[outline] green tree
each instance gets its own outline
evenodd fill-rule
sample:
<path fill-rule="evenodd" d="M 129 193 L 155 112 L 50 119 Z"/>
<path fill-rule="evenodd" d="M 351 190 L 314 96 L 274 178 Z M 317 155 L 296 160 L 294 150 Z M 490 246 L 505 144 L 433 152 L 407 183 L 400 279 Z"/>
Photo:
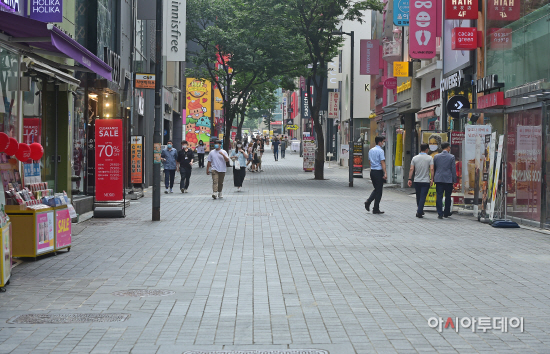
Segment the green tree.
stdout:
<path fill-rule="evenodd" d="M 187 0 L 187 39 L 197 44 L 198 50 L 188 52 L 188 60 L 194 64 L 193 68 L 187 70 L 187 75 L 202 78 L 207 78 L 217 85 L 223 99 L 225 123 L 224 146 L 229 146 L 230 131 L 236 117 L 240 115 L 242 117 L 253 91 L 258 87 L 268 82 L 275 77 L 294 72 L 303 66 L 304 55 L 292 55 L 300 52 L 300 47 L 290 31 L 290 19 L 286 18 L 286 6 L 274 0 Z"/>
<path fill-rule="evenodd" d="M 311 96 L 307 98 L 315 130 L 317 147 L 315 159 L 315 179 L 324 179 L 324 164 L 325 158 L 324 154 L 325 148 L 324 137 L 319 115 L 322 99 L 322 90 L 327 74 L 327 64 L 337 55 L 337 51 L 343 40 L 342 37 L 332 33 L 340 30 L 342 20 L 358 21 L 362 23 L 363 11 L 368 10 L 383 11 L 383 3 L 377 0 L 358 1 L 346 0 L 285 0 L 288 12 L 287 16 L 292 19 L 292 31 L 305 49 L 305 59 L 309 64 L 305 75 L 308 87 L 313 85 L 315 97 L 312 104 Z"/>

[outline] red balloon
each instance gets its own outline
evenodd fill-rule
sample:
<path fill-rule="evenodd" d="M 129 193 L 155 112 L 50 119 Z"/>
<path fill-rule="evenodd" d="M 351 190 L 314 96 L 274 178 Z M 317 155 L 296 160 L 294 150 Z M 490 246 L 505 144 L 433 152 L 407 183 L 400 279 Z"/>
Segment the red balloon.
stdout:
<path fill-rule="evenodd" d="M 31 149 L 29 145 L 24 143 L 20 143 L 18 147 L 18 150 L 15 155 L 18 160 L 22 162 L 26 162 L 30 159 L 31 153 Z"/>
<path fill-rule="evenodd" d="M 5 151 L 9 145 L 10 141 L 9 140 L 9 136 L 6 134 L 2 132 L 0 132 L 0 153 Z"/>
<path fill-rule="evenodd" d="M 44 151 L 42 145 L 38 143 L 33 143 L 31 144 L 30 145 L 31 153 L 30 157 L 31 159 L 36 161 L 41 159 L 44 153 Z"/>
<path fill-rule="evenodd" d="M 19 148 L 19 144 L 15 138 L 9 138 L 9 146 L 5 149 L 5 153 L 10 156 L 12 156 L 16 154 Z"/>

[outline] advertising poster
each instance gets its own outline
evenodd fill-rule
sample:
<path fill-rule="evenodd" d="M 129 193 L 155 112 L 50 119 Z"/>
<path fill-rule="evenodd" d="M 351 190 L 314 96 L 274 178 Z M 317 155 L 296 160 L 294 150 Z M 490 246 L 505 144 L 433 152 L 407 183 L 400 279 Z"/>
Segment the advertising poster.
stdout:
<path fill-rule="evenodd" d="M 495 148 L 496 132 L 494 132 L 490 135 L 486 135 L 485 140 L 486 145 L 485 148 L 485 162 L 483 168 L 483 177 L 482 200 L 483 210 L 487 212 L 487 205 L 490 201 L 490 194 L 492 190 L 493 176 L 493 168 Z"/>
<path fill-rule="evenodd" d="M 339 115 L 339 98 L 340 93 L 338 92 L 329 92 L 328 107 L 328 118 L 337 119 Z"/>
<path fill-rule="evenodd" d="M 426 131 L 422 133 L 422 143 L 429 144 L 430 151 L 429 155 L 433 158 L 442 151 L 441 144 L 448 141 L 448 137 L 446 133 L 438 133 Z M 426 199 L 425 206 L 436 206 L 436 188 L 434 183 L 430 188 Z"/>
<path fill-rule="evenodd" d="M 54 215 L 53 211 L 36 214 L 36 232 L 37 250 L 37 254 L 41 254 L 50 251 L 54 250 Z"/>
<path fill-rule="evenodd" d="M 36 143 L 41 143 L 42 129 L 41 118 L 23 118 L 23 143 L 29 144 Z"/>
<path fill-rule="evenodd" d="M 396 144 L 396 148 L 394 165 L 397 166 L 402 166 L 403 154 L 403 134 L 399 133 L 398 135 L 397 133 Z"/>
<path fill-rule="evenodd" d="M 340 158 L 343 159 L 349 159 L 349 144 L 341 144 L 340 152 L 341 150 Z"/>
<path fill-rule="evenodd" d="M 56 210 L 56 248 L 58 249 L 67 246 L 71 245 L 72 237 L 72 230 L 71 219 L 70 214 L 68 209 L 62 209 L 60 210 Z"/>
<path fill-rule="evenodd" d="M 453 193 L 460 193 L 461 200 L 455 200 L 455 204 L 459 203 L 461 204 L 463 203 L 462 184 L 462 153 L 463 149 L 462 147 L 464 140 L 464 136 L 465 136 L 464 132 L 452 131 L 451 134 L 451 152 L 455 157 L 456 168 L 457 176 L 457 181 L 453 188 Z"/>
<path fill-rule="evenodd" d="M 0 153 L 0 172 L 4 191 L 17 187 L 21 190 L 23 181 L 21 174 L 18 167 L 20 165 L 16 159 L 10 159 L 8 155 L 4 153 Z"/>
<path fill-rule="evenodd" d="M 143 183 L 143 136 L 131 136 L 131 149 L 130 153 L 131 163 L 131 183 L 138 184 Z"/>
<path fill-rule="evenodd" d="M 470 199 L 474 198 L 475 179 L 476 171 L 476 166 L 482 166 L 485 158 L 485 153 L 481 150 L 479 160 L 476 164 L 476 142 L 477 138 L 484 142 L 485 140 L 485 136 L 491 134 L 491 126 L 487 125 L 466 125 L 465 128 L 464 149 L 463 147 L 464 153 L 462 165 L 463 172 L 462 177 L 462 183 L 464 187 L 465 194 L 465 198 Z M 483 173 L 479 173 L 479 186 L 482 186 L 483 180 Z"/>
<path fill-rule="evenodd" d="M 10 227 L 7 225 L 1 229 L 2 235 L 2 257 L 1 261 L 2 265 L 3 278 L 4 284 L 9 279 L 11 272 L 11 254 L 10 249 L 11 251 L 10 242 Z"/>
<path fill-rule="evenodd" d="M 213 116 L 211 110 L 212 105 L 211 98 L 212 94 L 211 89 L 212 86 L 210 80 L 205 80 L 190 78 L 186 78 L 186 110 L 187 114 L 186 118 L 185 135 L 185 139 L 188 143 L 189 148 L 195 149 L 201 139 L 204 143 L 206 153 L 210 150 L 210 142 L 212 123 L 211 119 Z"/>
<path fill-rule="evenodd" d="M 496 201 L 496 197 L 498 188 L 498 184 L 502 157 L 504 137 L 504 135 L 500 135 L 498 145 L 497 155 L 495 167 L 494 180 L 492 184 L 492 188 L 490 200 L 490 205 L 489 220 L 493 220 Z"/>
<path fill-rule="evenodd" d="M 218 134 L 223 132 L 224 130 L 224 123 L 225 125 L 223 114 L 223 98 L 221 93 L 219 89 L 215 88 L 213 88 L 214 94 L 214 128 L 218 133 Z M 211 134 L 214 135 L 216 134 Z"/>
<path fill-rule="evenodd" d="M 24 177 L 26 184 L 37 183 L 41 182 L 40 163 L 38 162 L 34 162 L 32 163 L 22 163 L 23 167 Z"/>
<path fill-rule="evenodd" d="M 363 143 L 361 142 L 355 142 L 353 146 L 353 177 L 356 178 L 363 178 Z"/>
<path fill-rule="evenodd" d="M 542 162 L 542 125 L 530 126 L 518 125 L 516 129 L 516 158 L 515 167 L 512 172 L 512 179 L 515 183 L 517 205 L 514 211 L 528 211 L 534 213 L 535 218 L 540 217 L 540 210 L 536 207 L 539 201 L 535 200 L 541 195 L 541 188 L 542 172 L 540 167 Z"/>
<path fill-rule="evenodd" d="M 122 119 L 96 119 L 95 124 L 96 147 L 95 152 L 95 161 L 96 171 L 95 175 L 96 189 L 96 201 L 117 201 L 123 199 L 123 140 Z"/>
<path fill-rule="evenodd" d="M 316 146 L 315 141 L 313 137 L 303 137 L 303 167 L 304 171 L 309 172 L 314 171 L 315 161 L 315 150 Z"/>

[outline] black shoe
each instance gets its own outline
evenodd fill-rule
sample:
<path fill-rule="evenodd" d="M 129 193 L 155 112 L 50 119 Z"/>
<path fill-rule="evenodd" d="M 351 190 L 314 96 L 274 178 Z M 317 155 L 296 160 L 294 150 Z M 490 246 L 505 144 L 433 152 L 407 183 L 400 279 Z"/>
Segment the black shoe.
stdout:
<path fill-rule="evenodd" d="M 370 202 L 367 201 L 363 204 L 365 204 L 365 209 L 368 211 L 370 211 Z"/>
<path fill-rule="evenodd" d="M 425 215 L 425 212 L 422 212 L 421 214 L 422 216 Z"/>
<path fill-rule="evenodd" d="M 416 217 L 419 218 L 423 218 L 423 215 L 422 214 L 416 213 Z"/>
<path fill-rule="evenodd" d="M 376 214 L 383 214 L 386 212 L 382 211 L 378 210 L 379 211 L 374 211 L 371 213 Z"/>
<path fill-rule="evenodd" d="M 443 215 L 438 215 L 438 219 L 443 219 Z"/>
<path fill-rule="evenodd" d="M 452 216 L 453 213 L 452 212 L 449 214 L 443 216 L 446 218 L 447 218 L 451 216 Z"/>

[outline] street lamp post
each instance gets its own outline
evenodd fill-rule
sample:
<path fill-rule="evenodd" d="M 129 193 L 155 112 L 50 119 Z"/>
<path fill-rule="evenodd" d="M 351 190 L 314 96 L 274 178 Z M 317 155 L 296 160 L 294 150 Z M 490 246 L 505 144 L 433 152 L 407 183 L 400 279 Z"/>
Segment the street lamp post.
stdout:
<path fill-rule="evenodd" d="M 162 70 L 162 66 L 163 62 L 162 57 L 163 5 L 163 0 L 156 0 L 156 39 L 155 58 L 156 62 L 155 73 L 155 111 L 154 126 L 153 143 L 159 145 L 162 143 L 162 126 Z M 161 168 L 160 164 L 153 161 L 153 187 L 152 210 L 152 221 L 160 221 L 160 208 L 161 200 L 160 196 L 161 182 Z"/>
<path fill-rule="evenodd" d="M 339 31 L 337 32 L 332 32 L 332 34 L 337 35 L 346 35 L 350 36 L 351 42 L 351 51 L 350 74 L 350 117 L 349 122 L 350 136 L 349 149 L 352 156 L 348 159 L 349 171 L 349 187 L 353 187 L 353 161 L 354 139 L 354 129 L 353 125 L 354 109 L 354 31 L 346 32 Z"/>

